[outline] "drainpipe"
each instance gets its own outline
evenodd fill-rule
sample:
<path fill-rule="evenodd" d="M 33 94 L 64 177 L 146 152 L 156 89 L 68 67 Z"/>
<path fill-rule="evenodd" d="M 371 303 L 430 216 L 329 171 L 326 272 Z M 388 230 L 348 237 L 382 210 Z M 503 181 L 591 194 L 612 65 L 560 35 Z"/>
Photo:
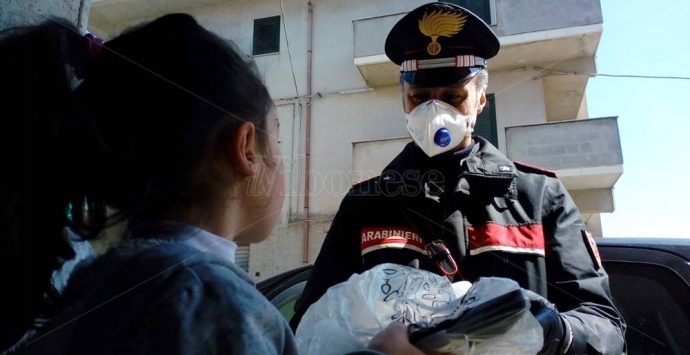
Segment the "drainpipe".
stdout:
<path fill-rule="evenodd" d="M 309 201 L 310 178 L 311 132 L 311 124 L 312 84 L 312 57 L 313 35 L 313 5 L 311 0 L 307 1 L 308 11 L 308 27 L 307 50 L 307 80 L 305 130 L 305 167 L 304 190 L 304 225 L 303 248 L 303 264 L 308 263 L 309 255 L 309 228 L 310 224 Z"/>

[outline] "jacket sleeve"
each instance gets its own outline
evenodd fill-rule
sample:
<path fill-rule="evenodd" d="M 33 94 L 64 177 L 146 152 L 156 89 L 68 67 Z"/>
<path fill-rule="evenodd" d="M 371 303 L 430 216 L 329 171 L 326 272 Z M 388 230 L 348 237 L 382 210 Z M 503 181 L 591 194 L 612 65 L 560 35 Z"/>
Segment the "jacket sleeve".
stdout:
<path fill-rule="evenodd" d="M 351 191 L 343 200 L 326 236 L 308 281 L 301 297 L 295 305 L 295 313 L 289 324 L 295 332 L 302 317 L 309 307 L 323 295 L 329 287 L 347 280 L 354 273 L 361 272 L 361 255 L 359 233 L 359 223 L 355 205 L 358 198 Z"/>
<path fill-rule="evenodd" d="M 128 338 L 130 345 L 124 353 L 145 354 L 297 354 L 291 330 L 283 316 L 249 283 L 228 271 L 227 267 L 218 264 L 208 263 L 179 271 L 174 279 L 174 283 L 168 286 L 157 302 L 148 307 L 142 314 L 134 336 Z"/>
<path fill-rule="evenodd" d="M 545 194 L 544 229 L 546 240 L 546 262 L 548 283 L 548 299 L 556 305 L 566 325 L 565 339 L 561 350 L 573 354 L 589 353 L 620 354 L 624 352 L 624 335 L 626 326 L 612 300 L 608 276 L 601 265 L 596 247 L 588 238 L 586 229 L 579 212 L 572 199 L 561 182 L 551 178 Z"/>
<path fill-rule="evenodd" d="M 83 278 L 76 274 L 77 287 L 90 286 L 86 293 L 79 292 L 75 305 L 67 309 L 55 319 L 44 339 L 27 349 L 28 354 L 159 354 L 174 355 L 207 354 L 297 354 L 291 330 L 286 320 L 257 290 L 240 270 L 224 262 L 215 261 L 188 247 L 179 249 L 174 245 L 171 249 L 152 248 L 150 253 L 157 257 L 141 253 L 124 259 L 103 257 L 100 265 L 89 267 Z M 110 274 L 102 267 L 107 267 L 117 270 Z M 71 279 L 70 286 L 76 285 Z"/>

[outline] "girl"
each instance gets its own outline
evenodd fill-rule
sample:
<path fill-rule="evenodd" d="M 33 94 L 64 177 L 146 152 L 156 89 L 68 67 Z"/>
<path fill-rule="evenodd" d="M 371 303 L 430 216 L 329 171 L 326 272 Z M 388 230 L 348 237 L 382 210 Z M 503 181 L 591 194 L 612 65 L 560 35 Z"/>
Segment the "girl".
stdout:
<path fill-rule="evenodd" d="M 3 281 L 13 288 L 3 293 L 0 348 L 32 353 L 71 354 L 154 354 L 227 353 L 296 354 L 289 326 L 275 308 L 255 290 L 248 276 L 234 265 L 235 243 L 260 242 L 268 236 L 277 222 L 283 198 L 282 164 L 278 146 L 278 127 L 271 98 L 255 71 L 229 44 L 201 27 L 189 15 L 170 14 L 127 32 L 103 45 L 78 35 L 73 27 L 60 21 L 4 33 L 0 41 L 0 67 L 3 72 L 2 107 L 10 113 L 2 118 L 1 160 L 6 166 L 0 180 L 0 223 Z M 105 232 L 118 232 L 121 241 L 101 256 L 87 259 L 76 267 L 62 296 L 56 294 L 51 274 L 74 255 L 63 228 L 68 226 L 90 241 Z M 394 353 L 412 353 L 404 326 L 394 325 L 372 340 L 372 347 Z M 51 318 L 45 327 L 37 320 Z"/>
<path fill-rule="evenodd" d="M 269 94 L 252 68 L 224 41 L 199 26 L 189 15 L 168 15 L 123 34 L 103 46 L 75 35 L 74 29 L 59 21 L 16 32 L 2 40 L 2 53 L 18 59 L 8 67 L 33 77 L 16 76 L 16 86 L 4 85 L 8 91 L 26 89 L 14 103 L 13 115 L 5 116 L 6 154 L 10 177 L 3 180 L 3 241 L 18 254 L 7 266 L 32 273 L 14 276 L 20 291 L 7 308 L 19 306 L 19 315 L 2 323 L 12 334 L 3 340 L 6 347 L 17 341 L 35 318 L 50 314 L 42 296 L 50 293 L 50 276 L 62 260 L 72 257 L 61 230 L 68 222 L 88 239 L 112 225 L 126 223 L 124 241 L 104 255 L 78 267 L 70 280 L 59 315 L 39 334 L 21 344 L 31 353 L 205 353 L 230 352 L 295 353 L 290 331 L 279 313 L 250 285 L 249 277 L 232 263 L 237 242 L 258 242 L 267 237 L 278 219 L 284 191 L 277 136 L 277 124 Z M 72 97 L 69 67 L 85 78 Z M 67 222 L 65 208 L 72 205 L 71 219 Z"/>

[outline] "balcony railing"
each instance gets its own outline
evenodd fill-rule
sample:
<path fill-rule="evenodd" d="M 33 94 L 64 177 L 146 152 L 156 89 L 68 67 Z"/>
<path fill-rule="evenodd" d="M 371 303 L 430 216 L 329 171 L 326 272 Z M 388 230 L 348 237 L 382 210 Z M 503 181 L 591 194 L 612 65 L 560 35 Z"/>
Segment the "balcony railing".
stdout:
<path fill-rule="evenodd" d="M 593 58 L 601 35 L 602 14 L 599 0 L 535 0 L 513 1 L 498 0 L 490 2 L 497 7 L 492 12 L 496 13 L 497 23 L 491 26 L 499 37 L 502 45 L 499 55 L 489 61 L 489 70 L 504 70 L 517 67 L 542 66 L 556 70 L 573 71 L 571 67 L 561 68 L 560 63 L 585 58 Z M 389 61 L 384 52 L 385 39 L 391 28 L 406 13 L 397 13 L 389 15 L 353 20 L 353 54 L 354 62 L 368 85 L 374 87 L 378 86 L 393 85 L 397 83 L 399 69 Z M 577 67 L 584 72 L 590 69 Z"/>

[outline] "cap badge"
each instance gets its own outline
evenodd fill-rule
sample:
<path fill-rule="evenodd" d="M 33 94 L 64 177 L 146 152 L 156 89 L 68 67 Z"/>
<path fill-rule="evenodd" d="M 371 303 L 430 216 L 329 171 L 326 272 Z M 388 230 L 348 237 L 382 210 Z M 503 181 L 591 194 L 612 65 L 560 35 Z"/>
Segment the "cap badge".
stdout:
<path fill-rule="evenodd" d="M 428 44 L 427 51 L 430 55 L 438 55 L 441 51 L 441 46 L 437 41 L 438 37 L 442 36 L 446 37 L 450 37 L 460 32 L 467 21 L 467 15 L 462 13 L 445 12 L 438 10 L 427 14 L 426 11 L 421 20 L 418 22 L 420 31 L 423 35 L 431 37 L 431 43 Z"/>

